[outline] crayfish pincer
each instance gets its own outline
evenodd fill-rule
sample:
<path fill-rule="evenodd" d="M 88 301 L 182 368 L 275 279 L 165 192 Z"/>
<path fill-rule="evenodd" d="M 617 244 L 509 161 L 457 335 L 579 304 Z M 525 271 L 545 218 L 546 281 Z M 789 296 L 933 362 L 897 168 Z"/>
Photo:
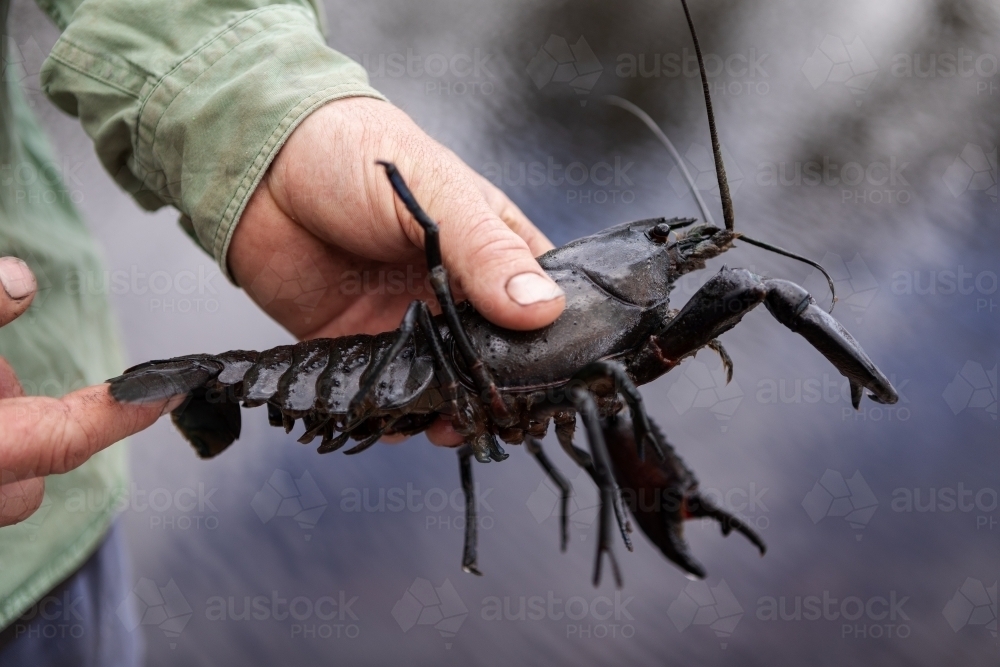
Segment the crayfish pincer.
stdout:
<path fill-rule="evenodd" d="M 193 355 L 137 365 L 111 381 L 110 393 L 119 401 L 144 402 L 185 394 L 188 398 L 172 414 L 173 422 L 203 458 L 218 455 L 240 436 L 242 407 L 267 406 L 269 422 L 290 432 L 298 419 L 304 423 L 303 444 L 320 438 L 319 453 L 333 452 L 356 440 L 346 454 L 361 453 L 386 434 L 418 434 L 445 417 L 465 440 L 457 450 L 467 510 L 462 568 L 478 575 L 472 462 L 502 461 L 508 456 L 500 442 L 524 445 L 562 493 L 561 545 L 566 550 L 569 485 L 547 457 L 540 441 L 552 425 L 559 443 L 573 461 L 586 470 L 600 491 L 599 534 L 593 580 L 599 584 L 604 556 L 608 556 L 619 586 L 622 578 L 611 547 L 614 521 L 630 550 L 630 526 L 624 507 L 665 556 L 692 576 L 704 577 L 704 570 L 690 554 L 681 534 L 684 519 L 706 517 L 719 521 L 723 533 L 740 532 L 764 553 L 764 543 L 746 524 L 698 494 L 697 480 L 646 413 L 637 385 L 650 383 L 705 347 L 718 353 L 731 379 L 733 364 L 718 338 L 761 303 L 783 326 L 802 335 L 848 379 L 855 408 L 865 395 L 881 403 L 896 403 L 897 393 L 850 334 L 802 288 L 785 280 L 763 277 L 743 269 L 722 267 L 679 311 L 670 307 L 670 295 L 677 280 L 740 241 L 820 266 L 794 254 L 736 232 L 701 54 L 691 25 L 702 77 L 726 226 L 686 218 L 656 218 L 621 224 L 543 254 L 538 263 L 566 294 L 566 310 L 553 324 L 535 331 L 511 331 L 492 324 L 469 304 L 455 305 L 441 257 L 437 224 L 423 211 L 394 165 L 380 162 L 396 194 L 422 229 L 430 280 L 441 314 L 434 317 L 424 301 L 411 302 L 397 331 L 311 340 L 259 352 L 243 351 Z M 587 434 L 587 450 L 574 444 L 578 416 Z"/>

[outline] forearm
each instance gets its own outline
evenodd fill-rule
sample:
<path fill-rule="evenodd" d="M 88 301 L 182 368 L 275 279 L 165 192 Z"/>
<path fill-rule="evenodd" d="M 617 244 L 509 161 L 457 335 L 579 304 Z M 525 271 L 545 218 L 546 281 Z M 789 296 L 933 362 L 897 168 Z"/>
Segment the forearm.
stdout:
<path fill-rule="evenodd" d="M 176 4 L 141 0 L 40 0 L 40 4 L 65 30 L 42 69 L 42 84 L 50 98 L 63 110 L 79 116 L 105 168 L 144 208 L 155 209 L 170 203 L 181 211 L 183 224 L 226 272 L 226 256 L 233 230 L 257 184 L 290 133 L 309 113 L 330 100 L 355 96 L 382 97 L 368 85 L 363 68 L 326 45 L 320 30 L 318 16 L 310 2 L 204 0 L 178 9 Z"/>

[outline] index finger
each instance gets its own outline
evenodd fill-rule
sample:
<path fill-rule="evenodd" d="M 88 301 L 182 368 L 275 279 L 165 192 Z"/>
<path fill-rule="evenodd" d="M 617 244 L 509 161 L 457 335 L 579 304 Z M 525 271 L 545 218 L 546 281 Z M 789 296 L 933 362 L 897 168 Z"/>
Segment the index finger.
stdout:
<path fill-rule="evenodd" d="M 0 401 L 0 470 L 12 472 L 17 478 L 64 473 L 76 468 L 104 448 L 152 425 L 161 415 L 177 406 L 185 397 L 180 395 L 154 404 L 127 404 L 117 402 L 108 392 L 108 384 L 80 389 L 60 399 L 45 397 L 12 398 Z"/>
<path fill-rule="evenodd" d="M 27 309 L 31 302 L 37 289 L 37 283 L 33 274 L 25 262 L 15 257 L 0 257 L 0 312 L 0 326 L 5 325 L 19 316 Z"/>

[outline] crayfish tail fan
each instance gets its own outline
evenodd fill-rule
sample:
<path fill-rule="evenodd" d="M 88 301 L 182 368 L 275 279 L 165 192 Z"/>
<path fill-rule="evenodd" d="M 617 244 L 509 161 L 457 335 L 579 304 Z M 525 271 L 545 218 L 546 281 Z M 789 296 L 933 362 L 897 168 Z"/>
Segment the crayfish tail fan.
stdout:
<path fill-rule="evenodd" d="M 215 392 L 198 389 L 192 393 L 189 399 L 171 413 L 172 422 L 193 447 L 201 458 L 211 458 L 222 452 L 239 437 L 241 430 L 241 418 L 240 407 L 237 402 L 224 400 L 225 396 Z"/>
<path fill-rule="evenodd" d="M 129 369 L 120 376 L 109 380 L 111 394 L 118 402 L 135 403 L 154 403 L 179 395 L 184 395 L 204 386 L 216 377 L 225 368 L 221 362 L 214 360 L 208 355 L 193 356 L 147 362 Z"/>

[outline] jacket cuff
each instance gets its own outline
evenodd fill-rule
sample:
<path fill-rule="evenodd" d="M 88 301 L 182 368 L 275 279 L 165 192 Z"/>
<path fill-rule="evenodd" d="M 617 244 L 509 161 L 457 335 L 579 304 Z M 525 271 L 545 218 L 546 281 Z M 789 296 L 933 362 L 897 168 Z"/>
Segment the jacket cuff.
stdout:
<path fill-rule="evenodd" d="M 233 231 L 250 197 L 284 142 L 301 121 L 323 104 L 341 98 L 361 96 L 386 99 L 369 85 L 365 68 L 325 45 L 315 14 L 303 7 L 279 5 L 242 13 L 200 43 L 159 76 L 115 64 L 113 56 L 96 57 L 73 41 L 73 25 L 54 47 L 43 79 L 50 96 L 59 104 L 59 64 L 86 76 L 100 79 L 109 96 L 136 96 L 128 111 L 103 121 L 102 128 L 129 126 L 132 143 L 100 156 L 117 180 L 144 208 L 153 209 L 169 203 L 182 211 L 181 223 L 205 250 L 213 255 L 230 281 L 226 258 Z M 114 168 L 116 159 L 121 163 L 116 174 Z M 100 146 L 100 131 L 94 141 Z"/>

